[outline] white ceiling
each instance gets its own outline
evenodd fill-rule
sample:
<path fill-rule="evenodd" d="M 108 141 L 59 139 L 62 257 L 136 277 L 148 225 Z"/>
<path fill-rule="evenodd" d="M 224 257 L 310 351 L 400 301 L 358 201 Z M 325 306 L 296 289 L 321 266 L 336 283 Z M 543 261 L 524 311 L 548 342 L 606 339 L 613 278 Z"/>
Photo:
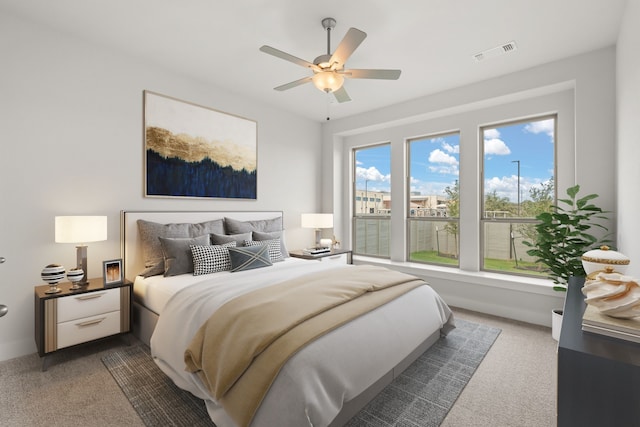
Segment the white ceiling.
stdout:
<path fill-rule="evenodd" d="M 94 43 L 108 46 L 198 80 L 209 83 L 318 121 L 324 120 L 329 110 L 332 120 L 367 111 L 615 44 L 626 0 L 238 0 L 0 0 L 0 8 L 20 17 L 44 24 Z M 309 83 L 284 92 L 276 92 L 272 88 L 309 75 L 311 71 L 297 65 L 260 52 L 259 47 L 266 44 L 312 62 L 315 57 L 326 52 L 326 35 L 320 21 L 326 17 L 334 17 L 338 23 L 332 34 L 332 50 L 351 26 L 366 32 L 368 36 L 347 62 L 347 68 L 395 68 L 403 70 L 398 81 L 347 79 L 344 86 L 353 100 L 347 103 L 339 104 Z M 516 41 L 517 51 L 476 63 L 472 57 L 476 53 L 510 42 Z"/>

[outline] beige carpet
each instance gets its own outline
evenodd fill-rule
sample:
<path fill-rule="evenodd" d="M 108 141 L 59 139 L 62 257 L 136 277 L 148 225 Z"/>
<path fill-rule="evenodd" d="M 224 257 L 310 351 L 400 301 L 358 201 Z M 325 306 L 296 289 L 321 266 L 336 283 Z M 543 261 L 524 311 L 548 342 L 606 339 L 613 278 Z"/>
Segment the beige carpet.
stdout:
<path fill-rule="evenodd" d="M 125 345 L 121 340 L 115 339 L 53 355 L 48 371 L 41 373 L 41 362 L 36 353 L 0 363 L 0 426 L 143 426 L 142 422 L 102 362 L 101 357 L 114 348 Z M 456 317 L 501 328 L 501 333 L 491 349 L 443 422 L 442 426 L 501 426 L 536 427 L 555 426 L 556 374 L 556 342 L 551 338 L 550 329 L 455 309 Z"/>

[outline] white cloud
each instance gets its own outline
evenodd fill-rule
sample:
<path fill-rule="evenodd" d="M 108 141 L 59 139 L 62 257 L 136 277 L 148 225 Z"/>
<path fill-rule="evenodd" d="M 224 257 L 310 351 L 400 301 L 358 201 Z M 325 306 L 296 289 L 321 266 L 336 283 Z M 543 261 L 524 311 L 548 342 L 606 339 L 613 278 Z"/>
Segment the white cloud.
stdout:
<path fill-rule="evenodd" d="M 546 133 L 549 137 L 553 138 L 554 134 L 554 119 L 547 119 L 549 120 L 544 120 L 530 123 L 525 126 L 524 130 L 527 132 L 536 134 L 541 133 Z"/>
<path fill-rule="evenodd" d="M 435 166 L 430 166 L 429 169 L 431 172 L 441 174 L 448 174 L 459 175 L 459 169 L 457 165 L 437 165 Z"/>
<path fill-rule="evenodd" d="M 485 140 L 494 139 L 498 139 L 500 136 L 500 132 L 496 129 L 485 129 L 484 132 L 484 138 Z"/>
<path fill-rule="evenodd" d="M 459 154 L 459 145 L 451 145 L 445 142 L 443 142 L 442 145 L 442 147 L 446 152 L 455 154 Z"/>
<path fill-rule="evenodd" d="M 495 177 L 485 180 L 484 187 L 485 194 L 496 192 L 497 196 L 507 198 L 512 202 L 517 202 L 518 196 L 518 179 L 517 175 L 510 175 L 512 176 Z M 530 189 L 534 187 L 540 187 L 542 182 L 540 179 L 521 176 L 520 179 L 520 195 L 521 201 L 530 200 Z"/>
<path fill-rule="evenodd" d="M 448 174 L 459 175 L 459 162 L 456 157 L 446 153 L 440 149 L 436 149 L 430 152 L 428 161 L 430 163 L 428 167 L 430 172 L 441 174 Z M 448 144 L 442 144 L 447 146 L 444 148 L 452 151 L 450 152 L 455 152 L 455 148 Z"/>
<path fill-rule="evenodd" d="M 356 167 L 356 179 L 363 180 L 378 182 L 390 182 L 390 175 L 385 175 L 380 172 L 376 167 L 372 166 L 368 168 Z"/>
<path fill-rule="evenodd" d="M 505 142 L 497 138 L 485 140 L 484 145 L 485 155 L 492 155 L 490 154 L 499 155 L 507 155 L 511 153 L 510 149 L 505 143 Z"/>
<path fill-rule="evenodd" d="M 439 149 L 435 149 L 430 153 L 429 158 L 429 162 L 434 163 L 446 164 L 453 165 L 457 165 L 458 161 L 455 157 L 450 155 Z"/>
<path fill-rule="evenodd" d="M 417 192 L 423 195 L 443 195 L 446 193 L 444 191 L 446 187 L 451 187 L 455 184 L 444 182 L 423 182 L 418 180 L 412 179 L 411 184 L 411 192 Z"/>

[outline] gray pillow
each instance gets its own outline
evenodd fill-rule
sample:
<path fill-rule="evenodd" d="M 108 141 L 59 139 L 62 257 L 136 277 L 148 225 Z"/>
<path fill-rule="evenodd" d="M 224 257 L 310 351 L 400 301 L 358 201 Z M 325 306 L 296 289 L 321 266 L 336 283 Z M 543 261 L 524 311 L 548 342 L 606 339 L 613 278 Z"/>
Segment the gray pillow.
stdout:
<path fill-rule="evenodd" d="M 224 220 L 226 234 L 234 234 L 250 232 L 254 231 L 269 232 L 279 231 L 283 230 L 282 217 L 278 217 L 270 219 L 262 220 L 241 221 L 236 219 L 225 217 Z"/>
<path fill-rule="evenodd" d="M 164 274 L 164 258 L 160 242 L 159 237 L 172 238 L 183 238 L 200 236 L 204 234 L 217 233 L 224 234 L 224 229 L 223 220 L 219 219 L 195 224 L 193 223 L 179 223 L 163 224 L 141 219 L 137 220 L 138 230 L 142 248 L 145 270 L 139 274 L 145 277 L 156 275 Z"/>
<path fill-rule="evenodd" d="M 193 259 L 190 246 L 193 245 L 209 245 L 210 241 L 208 233 L 201 236 L 193 238 L 171 238 L 159 237 L 164 258 L 164 276 L 166 277 L 189 273 L 193 273 L 194 269 Z"/>
<path fill-rule="evenodd" d="M 284 261 L 284 258 L 282 257 L 280 239 L 276 237 L 276 239 L 260 241 L 252 240 L 254 241 L 244 241 L 244 246 L 255 246 L 267 244 L 268 248 L 269 256 L 271 262 L 277 262 Z"/>
<path fill-rule="evenodd" d="M 252 239 L 252 235 L 249 231 L 248 233 L 232 234 L 229 235 L 213 233 L 211 235 L 211 243 L 215 245 L 220 245 L 231 242 L 236 242 L 237 246 L 242 246 L 244 241 Z"/>
<path fill-rule="evenodd" d="M 268 240 L 279 239 L 280 245 L 281 257 L 285 258 L 289 257 L 289 254 L 285 244 L 284 234 L 284 230 L 280 231 L 268 232 L 252 231 L 252 240 L 257 241 L 263 241 Z"/>
<path fill-rule="evenodd" d="M 231 263 L 231 272 L 235 272 L 271 266 L 272 264 L 269 257 L 268 245 L 264 244 L 264 245 L 241 247 L 229 247 L 228 249 Z"/>
<path fill-rule="evenodd" d="M 206 234 L 216 233 L 220 234 L 224 234 L 224 223 L 223 219 L 218 219 L 199 223 L 195 223 L 190 225 L 190 233 L 192 237 L 199 236 Z"/>

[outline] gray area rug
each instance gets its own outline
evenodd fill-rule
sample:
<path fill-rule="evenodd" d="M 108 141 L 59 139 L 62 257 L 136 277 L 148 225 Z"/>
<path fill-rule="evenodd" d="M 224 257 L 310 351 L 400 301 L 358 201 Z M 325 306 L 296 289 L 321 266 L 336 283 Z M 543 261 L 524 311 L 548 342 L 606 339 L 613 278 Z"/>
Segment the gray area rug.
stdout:
<path fill-rule="evenodd" d="M 439 426 L 500 333 L 499 329 L 456 318 L 456 328 L 446 337 L 441 338 L 364 408 L 348 423 L 348 427 L 386 427 L 391 426 L 416 427 Z M 148 347 L 141 345 L 117 350 L 103 357 L 103 362 L 143 421 L 148 426 L 214 426 L 209 418 L 203 401 L 180 389 L 158 368 L 151 358 Z"/>

